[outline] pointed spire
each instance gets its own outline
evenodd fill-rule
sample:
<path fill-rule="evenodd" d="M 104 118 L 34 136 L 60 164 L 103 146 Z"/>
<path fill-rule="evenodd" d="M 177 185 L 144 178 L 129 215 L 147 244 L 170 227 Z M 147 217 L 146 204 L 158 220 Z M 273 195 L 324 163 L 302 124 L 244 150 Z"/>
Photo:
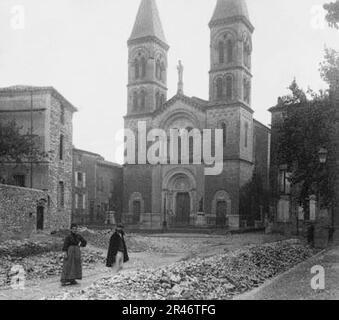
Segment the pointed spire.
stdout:
<path fill-rule="evenodd" d="M 129 40 L 130 41 L 146 37 L 154 37 L 166 44 L 166 39 L 164 33 L 157 6 L 155 0 L 142 0 L 139 9 L 134 26 L 132 33 Z"/>
<path fill-rule="evenodd" d="M 224 21 L 230 18 L 236 18 L 234 17 L 242 18 L 240 17 L 245 18 L 248 22 L 250 21 L 249 16 L 247 5 L 245 0 L 217 0 L 216 8 L 215 8 L 213 16 L 211 20 L 210 24 L 220 21 Z"/>

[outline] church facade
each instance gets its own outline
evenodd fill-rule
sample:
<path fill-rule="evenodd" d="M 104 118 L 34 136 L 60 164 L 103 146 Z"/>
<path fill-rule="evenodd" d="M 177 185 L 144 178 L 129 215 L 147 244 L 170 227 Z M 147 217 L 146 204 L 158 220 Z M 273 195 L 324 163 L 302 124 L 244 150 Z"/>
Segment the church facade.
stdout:
<path fill-rule="evenodd" d="M 138 124 L 145 123 L 147 132 L 153 129 L 161 129 L 165 131 L 186 129 L 187 130 L 198 129 L 199 131 L 221 129 L 223 138 L 222 143 L 223 152 L 222 173 L 215 175 L 205 175 L 206 162 L 195 162 L 172 164 L 125 164 L 123 176 L 123 219 L 125 223 L 147 229 L 187 227 L 205 227 L 212 228 L 221 227 L 238 228 L 246 226 L 251 212 L 244 213 L 239 211 L 240 193 L 241 188 L 252 179 L 254 173 L 260 176 L 265 188 L 268 188 L 269 163 L 270 129 L 253 118 L 254 111 L 251 107 L 251 86 L 252 78 L 251 65 L 253 24 L 251 24 L 245 0 L 218 0 L 209 27 L 211 32 L 210 43 L 209 100 L 193 97 L 189 97 L 184 94 L 182 79 L 183 66 L 179 64 L 179 79 L 177 95 L 167 98 L 168 46 L 155 0 L 142 0 L 131 36 L 128 42 L 129 57 L 128 66 L 129 73 L 127 114 L 125 118 L 125 128 L 133 131 L 137 135 Z"/>

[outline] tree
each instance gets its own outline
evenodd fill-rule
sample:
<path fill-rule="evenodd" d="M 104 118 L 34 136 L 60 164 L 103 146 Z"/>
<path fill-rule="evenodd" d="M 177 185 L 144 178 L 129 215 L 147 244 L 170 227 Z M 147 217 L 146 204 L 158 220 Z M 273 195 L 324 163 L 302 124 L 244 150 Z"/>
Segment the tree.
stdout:
<path fill-rule="evenodd" d="M 239 205 L 240 215 L 247 218 L 248 224 L 254 226 L 255 220 L 259 220 L 265 217 L 261 217 L 261 208 L 266 212 L 268 212 L 269 201 L 270 195 L 268 191 L 264 189 L 263 183 L 261 178 L 259 174 L 254 173 L 251 180 L 241 188 L 240 193 L 240 198 Z"/>
<path fill-rule="evenodd" d="M 329 152 L 329 156 L 333 157 L 336 146 L 333 138 L 335 130 L 336 112 L 335 107 L 332 103 L 328 94 L 323 92 L 317 93 L 310 90 L 306 93 L 301 90 L 295 80 L 290 87 L 291 94 L 281 99 L 281 104 L 285 110 L 283 119 L 276 127 L 279 138 L 277 144 L 277 158 L 279 161 L 278 165 L 287 165 L 291 175 L 291 182 L 294 187 L 295 197 L 306 210 L 309 196 L 313 194 L 319 194 L 322 198 L 322 204 L 329 205 L 334 201 L 335 178 L 328 165 L 321 166 L 318 157 L 318 151 L 322 148 L 326 148 Z"/>
<path fill-rule="evenodd" d="M 20 164 L 24 162 L 37 162 L 47 158 L 47 153 L 41 151 L 41 149 L 37 141 L 37 135 L 21 134 L 22 128 L 17 125 L 15 121 L 12 121 L 7 123 L 0 123 L 0 169 L 3 169 L 5 162 Z"/>
<path fill-rule="evenodd" d="M 337 86 L 339 82 L 339 52 L 333 49 L 327 48 L 325 50 L 325 56 L 324 60 L 320 65 L 320 72 L 321 76 L 325 82 L 326 82 L 331 86 Z"/>
<path fill-rule="evenodd" d="M 327 12 L 326 16 L 326 20 L 328 23 L 330 27 L 334 28 L 339 29 L 339 0 L 324 5 L 324 8 Z"/>

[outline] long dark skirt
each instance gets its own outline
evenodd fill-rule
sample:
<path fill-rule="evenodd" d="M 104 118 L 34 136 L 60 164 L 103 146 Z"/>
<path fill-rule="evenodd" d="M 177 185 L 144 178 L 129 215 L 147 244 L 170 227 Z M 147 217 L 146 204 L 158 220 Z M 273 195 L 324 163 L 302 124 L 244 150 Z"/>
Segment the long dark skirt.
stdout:
<path fill-rule="evenodd" d="M 68 256 L 67 260 L 65 257 L 63 264 L 63 269 L 61 277 L 62 282 L 74 280 L 81 280 L 82 278 L 82 272 L 81 253 L 80 248 L 77 246 L 70 246 L 68 250 Z"/>

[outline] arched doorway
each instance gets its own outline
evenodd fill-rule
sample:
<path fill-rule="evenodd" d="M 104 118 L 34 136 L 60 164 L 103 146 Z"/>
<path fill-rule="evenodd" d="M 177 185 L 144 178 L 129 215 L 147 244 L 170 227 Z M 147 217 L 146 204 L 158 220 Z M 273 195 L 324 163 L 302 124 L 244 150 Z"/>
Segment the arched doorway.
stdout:
<path fill-rule="evenodd" d="M 218 202 L 217 200 L 216 211 L 216 225 L 222 227 L 226 226 L 227 222 L 227 202 L 223 200 L 219 200 Z"/>
<path fill-rule="evenodd" d="M 191 213 L 190 204 L 190 196 L 188 192 L 181 192 L 176 194 L 176 205 L 175 220 L 175 224 L 181 226 L 189 225 L 190 221 L 190 211 Z"/>
<path fill-rule="evenodd" d="M 223 190 L 219 190 L 221 191 L 216 192 L 212 202 L 212 215 L 214 216 L 215 220 L 213 218 L 216 227 L 225 228 L 223 227 L 228 227 L 228 219 L 231 214 L 232 206 L 231 208 L 232 203 L 230 195 L 225 191 Z"/>
<path fill-rule="evenodd" d="M 133 224 L 137 224 L 140 223 L 141 213 L 141 202 L 139 200 L 135 200 L 134 202 L 133 200 L 133 216 L 132 221 L 133 219 Z"/>
<path fill-rule="evenodd" d="M 130 223 L 136 225 L 141 223 L 143 219 L 142 218 L 142 217 L 144 213 L 144 201 L 142 196 L 140 192 L 135 192 L 130 196 L 129 203 L 129 215 L 127 223 Z"/>
<path fill-rule="evenodd" d="M 168 226 L 183 227 L 194 224 L 194 219 L 196 212 L 196 207 L 195 203 L 196 199 L 196 184 L 194 176 L 190 170 L 181 168 L 176 168 L 168 172 L 163 181 L 163 194 L 164 220 Z"/>

